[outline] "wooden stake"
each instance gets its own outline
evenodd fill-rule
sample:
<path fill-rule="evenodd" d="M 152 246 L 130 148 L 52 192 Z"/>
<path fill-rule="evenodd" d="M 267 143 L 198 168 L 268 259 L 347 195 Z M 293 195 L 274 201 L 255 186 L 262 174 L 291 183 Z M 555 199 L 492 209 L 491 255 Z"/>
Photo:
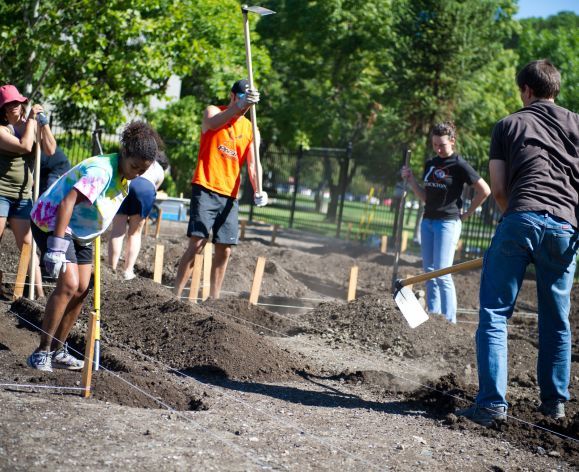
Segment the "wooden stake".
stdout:
<path fill-rule="evenodd" d="M 355 300 L 356 294 L 357 285 L 358 271 L 358 266 L 353 266 L 351 269 L 349 284 L 348 290 L 347 299 L 348 302 L 354 300 Z"/>
<path fill-rule="evenodd" d="M 258 257 L 250 294 L 249 301 L 249 305 L 256 305 L 259 297 L 266 259 L 263 257 Z"/>
<path fill-rule="evenodd" d="M 189 296 L 189 300 L 193 303 L 197 303 L 198 294 L 201 280 L 201 276 L 203 264 L 203 254 L 196 254 L 195 257 L 190 289 Z"/>
<path fill-rule="evenodd" d="M 349 241 L 351 238 L 351 234 L 353 225 L 350 221 L 350 223 L 348 223 L 346 239 Z"/>
<path fill-rule="evenodd" d="M 91 393 L 91 385 L 94 353 L 95 339 L 97 320 L 97 313 L 93 311 L 90 315 L 86 337 L 84 360 L 84 365 L 82 373 L 82 386 L 85 390 L 82 391 L 82 397 L 85 398 L 89 397 Z"/>
<path fill-rule="evenodd" d="M 408 231 L 403 231 L 402 234 L 402 238 L 400 251 L 401 253 L 405 253 L 407 249 L 408 243 L 408 239 L 409 235 Z"/>
<path fill-rule="evenodd" d="M 279 226 L 278 224 L 274 224 L 272 228 L 271 241 L 271 243 L 272 247 L 275 243 L 276 238 L 278 230 L 279 230 Z"/>
<path fill-rule="evenodd" d="M 247 222 L 247 220 L 241 220 L 240 223 L 240 240 L 244 240 L 245 238 L 245 234 Z"/>
<path fill-rule="evenodd" d="M 155 239 L 158 239 L 160 236 L 161 226 L 163 214 L 163 210 L 160 208 L 158 208 L 158 214 L 156 224 Z"/>
<path fill-rule="evenodd" d="M 380 251 L 382 254 L 386 254 L 387 253 L 388 237 L 387 235 L 383 235 L 381 238 L 381 246 Z"/>
<path fill-rule="evenodd" d="M 147 218 L 149 217 L 145 218 L 143 234 L 145 236 L 149 235 L 148 234 L 149 218 Z"/>
<path fill-rule="evenodd" d="M 14 300 L 21 298 L 23 296 L 25 284 L 26 277 L 31 254 L 31 244 L 24 243 L 22 247 L 18 268 L 13 296 Z"/>
<path fill-rule="evenodd" d="M 211 274 L 213 254 L 213 243 L 207 242 L 204 248 L 204 254 L 203 277 L 202 300 L 206 300 L 210 296 L 211 282 Z"/>
<path fill-rule="evenodd" d="M 37 131 L 35 151 L 35 165 L 33 177 L 34 182 L 33 185 L 33 204 L 38 199 L 40 191 L 41 158 L 42 128 L 37 121 Z M 29 300 L 35 300 L 36 268 L 38 266 L 36 250 L 36 243 L 33 237 L 29 265 Z M 39 284 L 43 283 L 40 279 Z"/>
<path fill-rule="evenodd" d="M 162 283 L 163 264 L 164 252 L 164 245 L 160 244 L 156 244 L 155 249 L 154 270 L 153 274 L 153 278 L 154 282 L 158 283 Z"/>

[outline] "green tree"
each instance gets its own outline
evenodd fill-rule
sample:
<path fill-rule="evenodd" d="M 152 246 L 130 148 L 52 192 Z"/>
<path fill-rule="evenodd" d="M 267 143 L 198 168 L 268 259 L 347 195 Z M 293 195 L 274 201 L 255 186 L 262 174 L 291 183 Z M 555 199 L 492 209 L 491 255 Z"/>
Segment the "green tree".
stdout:
<path fill-rule="evenodd" d="M 383 95 L 382 70 L 390 63 L 388 52 L 391 45 L 390 24 L 390 0 L 369 0 L 362 3 L 354 0 L 326 0 L 322 2 L 303 0 L 276 0 L 267 2 L 266 6 L 276 11 L 276 15 L 259 22 L 258 31 L 273 63 L 271 73 L 266 77 L 268 98 L 263 107 L 267 119 L 264 123 L 265 134 L 281 142 L 293 145 L 336 147 L 345 148 L 350 141 L 354 144 L 362 141 L 371 127 L 379 97 Z M 331 190 L 331 200 L 328 211 L 329 220 L 335 217 L 338 199 L 337 164 L 329 158 L 323 158 L 324 180 L 317 190 L 322 191 L 325 186 Z M 347 180 L 350 181 L 363 156 L 356 155 Z"/>
<path fill-rule="evenodd" d="M 489 98 L 494 104 L 504 98 L 491 89 L 498 78 L 500 88 L 505 82 L 503 70 L 507 58 L 513 58 L 505 50 L 504 45 L 516 30 L 517 24 L 512 17 L 517 6 L 513 0 L 450 0 L 443 2 L 431 0 L 394 1 L 395 30 L 397 46 L 393 51 L 393 59 L 397 66 L 388 78 L 392 84 L 392 103 L 402 124 L 399 137 L 402 142 L 412 143 L 416 150 L 414 162 L 421 164 L 425 156 L 430 154 L 430 145 L 427 141 L 428 130 L 438 121 L 455 120 L 466 142 L 478 142 L 476 135 L 487 135 L 489 124 L 499 117 L 503 109 L 484 105 Z M 476 110 L 481 106 L 487 110 L 483 117 Z M 478 100 L 473 96 L 478 91 Z M 487 80 L 493 81 L 485 86 Z"/>
<path fill-rule="evenodd" d="M 0 52 L 1 74 L 2 81 L 16 83 L 37 99 L 48 100 L 54 104 L 59 117 L 66 122 L 82 119 L 93 121 L 97 120 L 106 125 L 117 125 L 125 121 L 124 113 L 138 113 L 138 107 L 147 105 L 151 96 L 162 95 L 170 74 L 170 62 L 164 51 L 161 32 L 171 24 L 169 13 L 173 2 L 161 0 L 140 0 L 129 2 L 122 0 L 95 1 L 81 0 L 66 1 L 56 0 L 38 1 L 28 2 L 9 2 L 0 7 L 0 35 L 3 39 L 3 46 Z"/>
<path fill-rule="evenodd" d="M 0 4 L 0 35 L 2 42 L 0 53 L 0 80 L 15 84 L 38 100 L 50 101 L 62 121 L 69 123 L 81 119 L 88 123 L 98 122 L 109 127 L 118 126 L 130 116 L 143 114 L 152 96 L 163 97 L 171 74 L 194 77 L 196 84 L 194 92 L 201 99 L 216 96 L 231 79 L 243 73 L 244 67 L 242 18 L 239 3 L 235 0 L 76 0 L 69 1 L 53 0 L 17 2 L 9 0 Z M 256 60 L 267 63 L 259 53 Z"/>
<path fill-rule="evenodd" d="M 514 42 L 514 47 L 519 56 L 518 69 L 522 68 L 528 62 L 547 57 L 560 70 L 562 77 L 561 92 L 557 99 L 557 103 L 573 111 L 579 111 L 579 65 L 577 58 L 579 47 L 579 15 L 572 12 L 562 12 L 557 15 L 551 16 L 545 19 L 539 18 L 529 18 L 521 20 L 522 30 Z"/>

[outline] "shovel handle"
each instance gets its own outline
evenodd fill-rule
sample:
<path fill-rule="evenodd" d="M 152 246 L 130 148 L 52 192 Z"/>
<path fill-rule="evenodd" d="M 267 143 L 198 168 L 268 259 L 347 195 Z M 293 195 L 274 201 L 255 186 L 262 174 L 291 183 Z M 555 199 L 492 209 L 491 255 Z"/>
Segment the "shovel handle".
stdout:
<path fill-rule="evenodd" d="M 397 285 L 399 288 L 428 280 L 448 274 L 466 270 L 482 268 L 483 258 L 478 258 L 476 259 L 461 263 L 445 268 L 425 273 L 419 275 L 398 280 Z"/>

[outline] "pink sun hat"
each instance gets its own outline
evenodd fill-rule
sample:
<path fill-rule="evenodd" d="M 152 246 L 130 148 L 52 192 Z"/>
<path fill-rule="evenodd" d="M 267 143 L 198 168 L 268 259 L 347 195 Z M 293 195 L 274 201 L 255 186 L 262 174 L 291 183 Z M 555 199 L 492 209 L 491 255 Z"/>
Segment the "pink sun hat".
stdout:
<path fill-rule="evenodd" d="M 13 85 L 8 84 L 0 87 L 0 109 L 7 103 L 14 102 L 26 103 L 29 99 L 20 94 L 17 88 Z"/>

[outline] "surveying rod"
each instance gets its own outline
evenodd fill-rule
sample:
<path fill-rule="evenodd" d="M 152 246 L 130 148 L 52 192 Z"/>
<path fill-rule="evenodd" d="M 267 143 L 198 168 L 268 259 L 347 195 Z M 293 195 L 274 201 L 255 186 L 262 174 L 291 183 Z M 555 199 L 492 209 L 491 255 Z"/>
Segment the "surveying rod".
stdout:
<path fill-rule="evenodd" d="M 96 320 L 95 327 L 95 339 L 94 362 L 94 369 L 95 371 L 99 370 L 100 360 L 100 286 L 101 288 L 100 253 L 101 239 L 99 235 L 94 242 L 94 277 L 93 281 L 94 289 L 94 311 Z"/>

